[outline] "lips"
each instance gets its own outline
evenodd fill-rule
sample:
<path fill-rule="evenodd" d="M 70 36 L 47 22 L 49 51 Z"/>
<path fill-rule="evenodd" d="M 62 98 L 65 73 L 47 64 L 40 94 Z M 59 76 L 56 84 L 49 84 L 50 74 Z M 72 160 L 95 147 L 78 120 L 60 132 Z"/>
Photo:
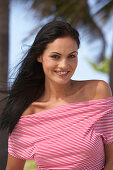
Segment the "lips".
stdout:
<path fill-rule="evenodd" d="M 70 72 L 68 71 L 55 71 L 56 74 L 60 76 L 65 76 Z"/>

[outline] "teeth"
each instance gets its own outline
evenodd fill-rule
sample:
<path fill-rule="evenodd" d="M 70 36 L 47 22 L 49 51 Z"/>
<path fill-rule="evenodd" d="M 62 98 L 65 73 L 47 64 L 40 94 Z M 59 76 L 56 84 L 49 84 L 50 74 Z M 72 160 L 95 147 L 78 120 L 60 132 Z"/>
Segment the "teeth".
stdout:
<path fill-rule="evenodd" d="M 61 74 L 66 74 L 68 72 L 58 72 Z"/>
<path fill-rule="evenodd" d="M 63 74 L 67 74 L 69 72 L 58 72 L 56 73 Z"/>

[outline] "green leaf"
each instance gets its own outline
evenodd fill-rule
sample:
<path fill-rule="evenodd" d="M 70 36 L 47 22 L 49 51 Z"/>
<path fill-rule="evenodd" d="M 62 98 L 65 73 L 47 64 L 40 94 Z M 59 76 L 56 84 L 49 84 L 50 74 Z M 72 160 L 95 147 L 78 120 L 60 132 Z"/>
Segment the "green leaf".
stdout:
<path fill-rule="evenodd" d="M 94 68 L 94 70 L 98 71 L 109 74 L 110 68 L 110 63 L 111 59 L 109 58 L 105 58 L 104 60 L 97 64 L 88 59 L 87 60 L 90 65 Z"/>

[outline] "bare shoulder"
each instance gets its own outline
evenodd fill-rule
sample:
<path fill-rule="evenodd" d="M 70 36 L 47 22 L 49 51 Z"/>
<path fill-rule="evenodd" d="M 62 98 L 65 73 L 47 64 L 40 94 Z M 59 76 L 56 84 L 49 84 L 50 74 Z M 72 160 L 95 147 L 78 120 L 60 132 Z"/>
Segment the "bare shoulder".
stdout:
<path fill-rule="evenodd" d="M 28 108 L 26 108 L 22 115 L 22 116 L 27 115 L 33 114 L 34 110 L 33 105 L 32 107 L 32 103 Z"/>
<path fill-rule="evenodd" d="M 112 92 L 110 87 L 108 83 L 103 80 L 92 80 L 88 81 L 88 83 L 90 92 L 94 97 L 96 99 L 100 99 L 105 98 L 112 97 Z"/>
<path fill-rule="evenodd" d="M 108 83 L 103 80 L 84 80 L 82 81 L 77 81 L 79 87 L 81 86 L 82 88 L 81 89 L 82 97 L 84 97 L 88 100 L 99 99 L 112 97 L 112 94 L 111 89 Z"/>

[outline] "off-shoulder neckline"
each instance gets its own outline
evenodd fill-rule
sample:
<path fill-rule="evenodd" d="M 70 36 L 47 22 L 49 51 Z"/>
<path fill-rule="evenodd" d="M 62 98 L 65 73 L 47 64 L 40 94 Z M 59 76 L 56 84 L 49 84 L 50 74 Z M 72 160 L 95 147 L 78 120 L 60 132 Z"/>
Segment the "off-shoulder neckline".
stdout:
<path fill-rule="evenodd" d="M 47 112 L 60 108 L 67 106 L 77 105 L 75 106 L 80 105 L 88 105 L 93 104 L 99 102 L 97 103 L 109 101 L 113 100 L 113 96 L 111 97 L 99 99 L 85 100 L 87 101 L 74 102 L 60 105 L 49 109 L 45 110 L 35 113 L 27 115 L 21 116 L 20 119 L 26 118 L 30 118 L 31 116 L 31 118 L 37 115 L 38 114 Z"/>

